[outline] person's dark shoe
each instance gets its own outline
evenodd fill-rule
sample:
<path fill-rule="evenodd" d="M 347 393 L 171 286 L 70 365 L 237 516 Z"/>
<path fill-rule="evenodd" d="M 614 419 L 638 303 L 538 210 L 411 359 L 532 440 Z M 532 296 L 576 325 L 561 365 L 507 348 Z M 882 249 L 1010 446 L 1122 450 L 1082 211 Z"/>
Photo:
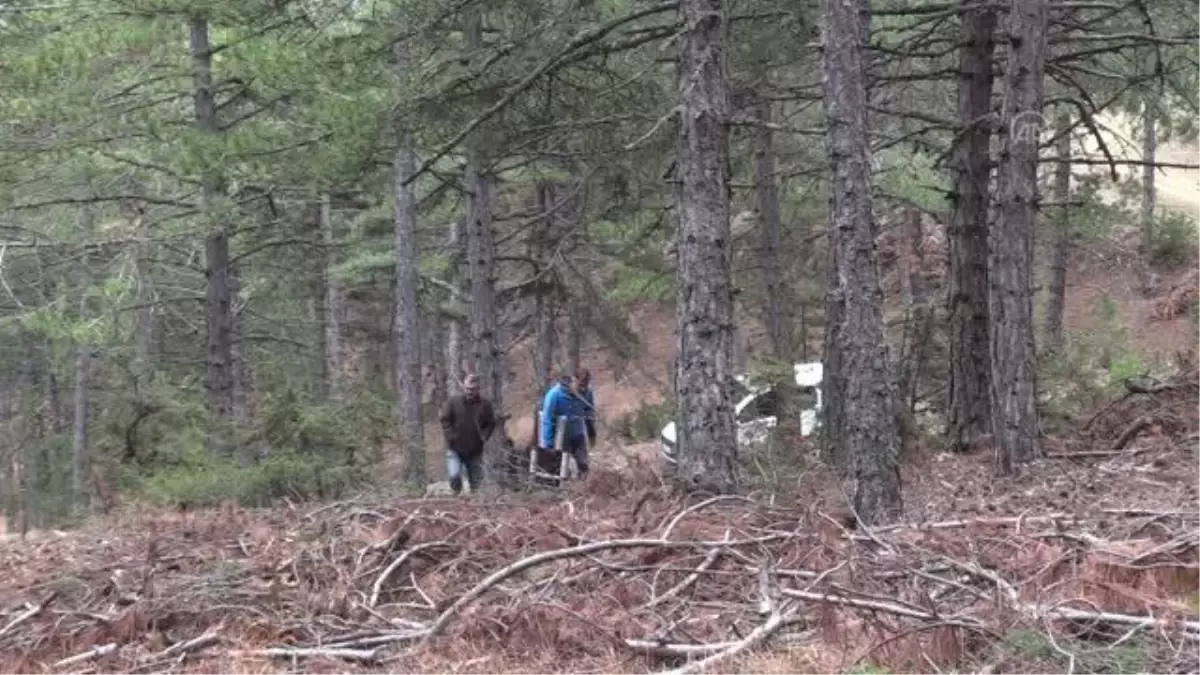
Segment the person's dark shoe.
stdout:
<path fill-rule="evenodd" d="M 449 484 L 452 491 L 455 495 L 461 494 L 463 483 L 461 476 L 456 478 L 452 478 L 449 480 Z"/>

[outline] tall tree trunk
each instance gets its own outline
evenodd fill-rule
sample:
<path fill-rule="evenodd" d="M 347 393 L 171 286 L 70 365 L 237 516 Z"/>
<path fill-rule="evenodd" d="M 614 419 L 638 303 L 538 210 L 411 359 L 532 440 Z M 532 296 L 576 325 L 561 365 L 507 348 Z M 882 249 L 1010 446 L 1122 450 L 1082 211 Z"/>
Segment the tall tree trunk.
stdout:
<path fill-rule="evenodd" d="M 872 210 L 869 139 L 866 124 L 866 74 L 863 61 L 868 35 L 862 35 L 867 1 L 824 0 L 824 100 L 828 131 L 827 144 L 832 180 L 833 204 L 833 245 L 837 282 L 844 303 L 838 333 L 842 348 L 842 372 L 844 379 L 844 431 L 840 432 L 854 470 L 856 512 L 867 524 L 897 517 L 902 507 L 898 453 L 899 445 L 881 310 L 883 300 L 877 273 L 874 218 Z"/>
<path fill-rule="evenodd" d="M 556 214 L 545 215 L 557 205 L 553 183 L 543 182 L 538 184 L 538 204 L 542 219 L 541 223 L 530 231 L 529 255 L 538 264 L 538 272 L 542 275 L 535 287 L 535 335 L 534 378 L 539 395 L 552 380 L 554 373 L 556 303 L 554 301 L 554 290 L 551 251 L 549 247 L 553 233 L 559 230 L 553 226 L 557 219 Z"/>
<path fill-rule="evenodd" d="M 431 397 L 434 409 L 438 409 L 446 400 L 449 395 L 448 383 L 449 377 L 447 370 L 446 355 L 446 335 L 447 323 L 440 314 L 436 306 L 432 311 L 428 312 L 424 318 L 424 325 L 428 327 L 429 351 L 429 367 L 432 381 L 431 390 Z"/>
<path fill-rule="evenodd" d="M 993 86 L 993 59 L 996 10 L 983 6 L 975 7 L 975 0 L 963 0 L 958 96 L 958 121 L 961 129 L 952 155 L 953 187 L 948 235 L 949 263 L 948 305 L 950 368 L 949 386 L 948 445 L 953 451 L 966 452 L 977 437 L 990 433 L 990 389 L 988 279 L 988 220 L 991 176 L 989 150 L 992 131 L 989 119 Z"/>
<path fill-rule="evenodd" d="M 394 223 L 396 288 L 394 337 L 395 341 L 394 374 L 398 396 L 398 414 L 405 467 L 404 480 L 411 485 L 422 486 L 426 481 L 421 405 L 422 391 L 420 334 L 419 329 L 418 280 L 416 241 L 416 202 L 414 184 L 407 181 L 416 171 L 415 138 L 411 129 L 401 129 L 399 146 L 395 156 L 395 216 Z M 400 40 L 392 48 L 400 78 L 408 77 L 409 53 L 407 41 Z"/>
<path fill-rule="evenodd" d="M 722 0 L 683 0 L 680 4 L 683 32 L 680 37 L 676 69 L 677 89 L 680 105 L 676 189 L 677 235 L 677 322 L 679 337 L 678 393 L 678 479 L 684 484 L 722 492 L 732 490 L 738 485 L 736 428 L 731 397 L 734 335 L 731 260 L 729 129 L 728 85 L 725 54 L 728 29 L 726 6 Z"/>
<path fill-rule="evenodd" d="M 833 214 L 827 220 L 828 259 L 826 263 L 826 284 L 823 341 L 823 399 L 821 443 L 822 458 L 829 464 L 844 469 L 850 468 L 850 459 L 844 434 L 846 429 L 846 387 L 843 345 L 841 338 L 841 327 L 845 311 L 844 296 L 838 280 L 837 248 L 834 243 L 836 235 Z"/>
<path fill-rule="evenodd" d="M 245 339 L 243 312 L 246 306 L 240 300 L 240 276 L 237 264 L 231 261 L 228 273 L 230 296 L 232 336 L 232 360 L 234 375 L 234 420 L 240 425 L 245 426 L 251 422 L 254 410 L 253 399 L 254 383 L 251 362 L 248 356 L 249 344 Z M 245 463 L 252 458 L 245 454 L 241 459 Z"/>
<path fill-rule="evenodd" d="M 86 339 L 77 345 L 74 374 L 74 414 L 71 471 L 72 503 L 75 508 L 86 508 L 89 496 L 88 483 L 90 464 L 90 452 L 88 431 L 90 402 L 90 377 L 92 366 L 93 345 Z M 88 321 L 89 315 L 88 292 L 91 280 L 88 255 L 84 253 L 79 266 L 79 321 Z M 90 234 L 93 230 L 94 221 L 91 208 L 85 205 L 82 216 L 84 234 Z"/>
<path fill-rule="evenodd" d="M 582 365 L 582 352 L 586 328 L 586 307 L 581 299 L 569 293 L 565 293 L 566 303 L 568 307 L 567 346 L 567 367 L 570 372 L 574 372 Z"/>
<path fill-rule="evenodd" d="M 905 291 L 906 309 L 905 332 L 907 348 L 899 360 L 897 403 L 910 412 L 915 410 L 919 386 L 924 366 L 930 355 L 933 326 L 933 313 L 929 303 L 928 292 L 924 276 L 924 265 L 922 211 L 913 208 L 908 210 L 903 223 L 901 260 L 905 278 L 903 284 Z"/>
<path fill-rule="evenodd" d="M 1058 116 L 1056 122 L 1056 155 L 1059 161 L 1055 168 L 1054 191 L 1058 207 L 1050 273 L 1049 290 L 1044 327 L 1046 348 L 1050 351 L 1057 350 L 1061 345 L 1063 337 L 1063 317 L 1065 304 L 1066 274 L 1071 242 L 1070 205 L 1071 154 L 1070 117 L 1064 113 Z"/>
<path fill-rule="evenodd" d="M 321 337 L 325 395 L 336 400 L 340 399 L 343 392 L 343 370 L 341 328 L 340 324 L 341 306 L 339 290 L 333 278 L 332 271 L 336 261 L 335 244 L 330 194 L 325 194 L 321 197 L 318 218 L 322 256 L 321 282 Z"/>
<path fill-rule="evenodd" d="M 210 229 L 206 239 L 206 306 L 207 352 L 206 385 L 210 415 L 214 426 L 209 439 L 210 448 L 222 454 L 232 454 L 234 448 L 227 424 L 234 419 L 238 401 L 235 367 L 235 349 L 234 302 L 237 284 L 232 276 L 228 234 L 222 225 L 212 220 L 213 203 L 221 189 L 219 176 L 210 168 L 206 168 L 202 188 L 203 210 L 210 220 L 207 224 Z M 208 21 L 199 15 L 189 19 L 189 45 L 192 63 L 194 120 L 197 128 L 208 135 L 220 134 L 213 88 L 212 65 Z"/>
<path fill-rule="evenodd" d="M 47 340 L 46 352 L 47 356 L 46 371 L 46 376 L 43 381 L 45 386 L 45 399 L 49 416 L 50 427 L 56 434 L 66 432 L 66 415 L 64 409 L 63 399 L 58 377 L 54 371 L 54 365 L 49 359 L 50 348 Z"/>
<path fill-rule="evenodd" d="M 149 231 L 144 213 L 139 211 L 135 216 L 136 230 L 140 239 L 135 255 L 135 268 L 136 282 L 135 300 L 137 308 L 134 313 L 134 370 L 138 386 L 154 371 L 152 355 L 156 309 L 154 303 L 155 297 L 149 257 Z"/>
<path fill-rule="evenodd" d="M 1039 134 L 1042 125 L 1043 93 L 1047 20 L 1047 0 L 1021 0 L 1009 8 L 1009 52 L 1005 75 L 1004 117 L 1005 133 L 998 177 L 998 219 L 989 242 L 989 307 L 991 315 L 992 429 L 999 470 L 1005 474 L 1013 473 L 1016 464 L 1030 460 L 1037 454 L 1039 425 L 1036 403 L 1036 366 L 1032 302 L 1033 289 L 1034 233 L 1038 186 L 1037 175 Z"/>
<path fill-rule="evenodd" d="M 77 349 L 75 366 L 74 416 L 72 458 L 72 488 L 75 507 L 87 507 L 89 495 L 88 481 L 91 462 L 88 430 L 90 402 L 90 377 L 92 366 L 92 345 L 80 345 Z"/>
<path fill-rule="evenodd" d="M 755 185 L 761 231 L 760 262 L 766 299 L 766 324 L 774 358 L 784 360 L 792 358 L 790 314 L 791 295 L 786 288 L 781 259 L 781 220 L 779 194 L 776 179 L 776 163 L 773 145 L 773 133 L 769 126 L 772 117 L 770 101 L 759 96 L 755 103 L 756 112 L 760 124 L 755 130 Z"/>
<path fill-rule="evenodd" d="M 468 266 L 471 283 L 471 331 L 474 369 L 479 378 L 482 392 L 491 399 L 498 415 L 503 413 L 503 372 L 497 332 L 497 309 L 495 291 L 495 259 L 491 215 L 491 178 L 486 172 L 482 143 L 477 135 L 468 146 L 465 182 L 469 197 L 467 232 Z M 476 4 L 470 4 L 463 10 L 464 30 L 473 63 L 481 57 L 483 30 L 481 8 Z"/>
<path fill-rule="evenodd" d="M 1154 252 L 1156 196 L 1156 187 L 1155 182 L 1157 142 L 1156 115 L 1157 100 L 1148 94 L 1143 97 L 1142 172 L 1141 235 L 1140 247 L 1143 264 L 1147 269 Z M 1150 289 L 1148 272 L 1144 274 L 1143 286 L 1146 291 Z"/>
<path fill-rule="evenodd" d="M 207 371 L 206 384 L 210 414 L 218 428 L 214 430 L 210 442 L 212 449 L 223 454 L 231 454 L 233 449 L 232 441 L 225 426 L 234 416 L 235 394 L 233 359 L 233 328 L 229 271 L 229 251 L 227 235 L 222 228 L 209 233 L 206 239 L 207 313 Z"/>
<path fill-rule="evenodd" d="M 569 253 L 576 254 L 580 245 L 586 245 L 588 238 L 586 215 L 586 189 L 585 178 L 581 173 L 579 163 L 572 163 L 567 168 L 570 176 L 569 184 L 572 194 L 569 198 L 569 203 L 563 211 L 564 229 L 568 230 L 562 236 L 569 237 L 573 242 Z M 582 365 L 582 354 L 587 342 L 592 316 L 590 303 L 579 293 L 568 293 L 566 300 L 568 311 L 567 354 L 568 369 L 573 372 Z"/>
<path fill-rule="evenodd" d="M 463 305 L 461 299 L 469 293 L 469 280 L 463 275 L 463 267 L 468 259 L 465 221 L 455 220 L 450 223 L 448 244 L 451 252 L 448 267 L 448 283 L 451 289 L 449 303 L 452 311 L 446 320 L 446 350 L 445 359 L 446 391 L 451 394 L 460 391 L 462 379 L 464 375 L 463 368 L 465 357 L 464 347 L 467 328 L 457 312 Z"/>

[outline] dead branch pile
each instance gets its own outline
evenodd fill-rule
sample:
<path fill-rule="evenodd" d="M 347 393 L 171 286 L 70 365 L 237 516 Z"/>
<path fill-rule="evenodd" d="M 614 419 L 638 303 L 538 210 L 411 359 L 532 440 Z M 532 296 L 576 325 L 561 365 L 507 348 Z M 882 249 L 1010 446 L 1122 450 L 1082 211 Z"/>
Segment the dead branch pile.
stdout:
<path fill-rule="evenodd" d="M 1130 378 L 1125 381 L 1126 393 L 1093 415 L 1082 427 L 1085 437 L 1111 451 L 1122 451 L 1130 447 L 1139 437 L 1149 437 L 1149 442 L 1138 444 L 1145 448 L 1156 444 L 1162 446 L 1171 444 L 1193 446 L 1200 426 L 1200 384 L 1193 364 L 1189 364 L 1167 381 L 1159 381 L 1148 378 Z"/>
<path fill-rule="evenodd" d="M 0 544 L 0 667 L 7 672 L 296 670 L 536 672 L 730 668 L 766 648 L 801 659 L 786 667 L 830 672 L 864 661 L 923 671 L 974 665 L 1011 669 L 1012 654 L 1000 648 L 1016 630 L 1031 631 L 1074 659 L 1080 643 L 1102 650 L 1133 641 L 1167 655 L 1148 667 L 1155 671 L 1192 669 L 1200 628 L 1196 614 L 1197 516 L 1195 509 L 1155 512 L 1127 510 L 969 518 L 866 530 L 818 508 L 778 507 L 740 496 L 683 501 L 625 475 L 597 473 L 585 492 L 461 500 L 353 501 L 312 508 L 127 517 L 123 526 Z"/>
<path fill-rule="evenodd" d="M 1193 309 L 1200 300 L 1200 270 L 1195 270 L 1180 283 L 1174 286 L 1160 299 L 1155 304 L 1153 318 L 1160 320 L 1168 320 L 1185 315 Z"/>

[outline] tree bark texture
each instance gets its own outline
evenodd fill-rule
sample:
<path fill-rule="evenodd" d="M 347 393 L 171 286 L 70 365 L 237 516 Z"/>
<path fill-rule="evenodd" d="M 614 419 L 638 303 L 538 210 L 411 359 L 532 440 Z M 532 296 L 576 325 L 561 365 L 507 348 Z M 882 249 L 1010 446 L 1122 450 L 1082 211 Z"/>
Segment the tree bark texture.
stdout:
<path fill-rule="evenodd" d="M 467 231 L 468 267 L 471 284 L 471 330 L 474 370 L 479 378 L 481 390 L 491 400 L 498 416 L 503 412 L 503 372 L 497 331 L 498 327 L 495 287 L 496 278 L 494 245 L 491 217 L 491 181 L 486 172 L 482 141 L 477 136 L 468 143 L 465 182 L 469 197 Z M 477 4 L 470 4 L 463 10 L 464 29 L 472 60 L 477 60 L 481 54 L 483 29 L 481 11 Z"/>
<path fill-rule="evenodd" d="M 445 368 L 445 388 L 450 395 L 459 392 L 464 374 L 463 367 L 465 359 L 464 347 L 466 331 L 463 320 L 458 315 L 446 317 Z M 463 273 L 463 268 L 467 261 L 467 242 L 465 221 L 455 220 L 449 224 L 449 242 L 450 256 L 447 282 L 454 291 L 450 293 L 450 305 L 455 308 L 460 307 L 459 297 L 466 297 L 469 291 L 468 282 Z"/>
<path fill-rule="evenodd" d="M 1141 236 L 1142 258 L 1148 262 L 1153 253 L 1156 201 L 1155 166 L 1157 147 L 1157 133 L 1155 116 L 1157 103 L 1154 97 L 1147 95 L 1143 98 L 1142 171 Z"/>
<path fill-rule="evenodd" d="M 1017 464 L 1030 460 L 1037 454 L 1039 425 L 1036 404 L 1036 367 L 1033 313 L 1034 228 L 1038 195 L 1037 173 L 1039 134 L 1042 127 L 1043 91 L 1047 19 L 1047 0 L 1022 0 L 1010 6 L 1008 18 L 1009 50 L 1005 78 L 1004 117 L 1005 132 L 998 174 L 998 218 L 989 240 L 989 306 L 991 322 L 991 412 L 993 440 L 1000 473 L 1012 473 Z"/>
<path fill-rule="evenodd" d="M 77 346 L 74 373 L 74 413 L 71 470 L 73 507 L 86 508 L 89 496 L 88 481 L 90 474 L 89 414 L 90 408 L 90 379 L 94 346 L 86 340 Z M 79 264 L 79 319 L 86 322 L 89 317 L 88 291 L 91 281 L 89 257 L 85 252 Z M 90 207 L 85 205 L 82 216 L 83 231 L 90 235 L 94 228 L 94 217 Z"/>
<path fill-rule="evenodd" d="M 539 393 L 552 381 L 554 374 L 554 359 L 556 344 L 555 322 L 556 318 L 553 273 L 551 269 L 553 252 L 550 247 L 556 214 L 542 215 L 542 221 L 530 230 L 529 256 L 537 263 L 538 273 L 542 275 L 536 284 L 534 293 L 535 309 L 535 333 L 534 378 Z M 538 206 L 540 214 L 547 214 L 556 204 L 554 183 L 542 182 L 538 184 Z"/>
<path fill-rule="evenodd" d="M 155 295 L 149 255 L 150 245 L 146 243 L 138 243 L 135 256 L 135 302 L 137 307 L 134 312 L 134 371 L 139 385 L 154 371 L 152 354 L 154 345 L 156 308 L 154 303 Z M 151 234 L 144 215 L 140 212 L 135 215 L 136 229 L 140 242 L 148 242 Z"/>
<path fill-rule="evenodd" d="M 679 38 L 676 73 L 680 110 L 676 185 L 677 245 L 677 322 L 679 336 L 677 390 L 679 406 L 677 479 L 686 485 L 727 492 L 737 486 L 737 439 L 731 396 L 734 335 L 731 260 L 729 133 L 728 123 L 729 107 L 725 47 L 728 31 L 726 7 L 722 0 L 683 0 L 680 4 L 683 31 Z"/>
<path fill-rule="evenodd" d="M 210 413 L 218 425 L 233 418 L 234 408 L 233 327 L 229 273 L 230 267 L 228 239 L 223 228 L 211 232 L 206 239 L 206 299 L 207 353 L 206 386 Z M 232 447 L 221 431 L 221 439 L 213 439 L 213 449 L 225 453 L 232 452 Z"/>
<path fill-rule="evenodd" d="M 227 423 L 240 416 L 234 340 L 236 331 L 234 301 L 238 283 L 232 272 L 228 234 L 220 224 L 211 221 L 205 243 L 206 255 L 206 311 L 207 345 L 206 385 L 210 413 L 215 428 L 210 434 L 209 447 L 222 454 L 231 454 L 233 449 L 232 439 L 228 437 Z M 189 20 L 189 47 L 192 61 L 194 122 L 196 127 L 205 133 L 215 135 L 220 133 L 213 87 L 212 66 L 208 20 L 196 15 Z M 209 168 L 203 178 L 202 198 L 204 211 L 211 219 L 213 202 L 220 190 L 220 177 Z"/>
<path fill-rule="evenodd" d="M 991 178 L 989 148 L 992 133 L 990 119 L 993 78 L 994 34 L 997 20 L 995 10 L 987 7 L 969 7 L 974 0 L 963 0 L 958 96 L 958 121 L 961 129 L 952 154 L 953 189 L 948 230 L 949 270 L 947 305 L 950 355 L 948 445 L 953 451 L 966 452 L 976 438 L 990 432 L 990 389 L 988 281 L 988 221 Z"/>
<path fill-rule="evenodd" d="M 776 177 L 776 162 L 773 144 L 773 132 L 768 126 L 771 122 L 771 102 L 760 97 L 755 101 L 756 115 L 761 123 L 754 131 L 756 196 L 761 230 L 760 264 L 765 294 L 765 304 L 766 324 L 774 358 L 785 361 L 792 357 L 790 310 L 791 306 L 791 295 L 788 291 L 782 269 L 781 252 L 781 219 L 779 193 Z"/>
<path fill-rule="evenodd" d="M 828 257 L 826 264 L 826 284 L 823 338 L 823 423 L 821 429 L 821 449 L 823 461 L 842 469 L 850 469 L 850 462 L 845 439 L 846 419 L 846 391 L 845 368 L 841 330 L 844 313 L 843 294 L 839 284 L 837 253 L 835 245 L 835 223 L 832 213 L 827 221 Z"/>
<path fill-rule="evenodd" d="M 397 407 L 404 463 L 404 480 L 411 485 L 423 486 L 426 482 L 422 412 L 421 342 L 419 322 L 417 252 L 415 243 L 417 231 L 417 209 L 414 184 L 408 180 L 416 170 L 415 138 L 410 129 L 402 129 L 395 157 L 394 183 L 395 193 L 394 241 L 395 261 L 394 361 L 393 366 L 397 392 Z M 402 78 L 407 76 L 409 56 L 407 43 L 399 40 L 393 48 L 398 72 Z"/>
<path fill-rule="evenodd" d="M 1054 199 L 1059 205 L 1056 210 L 1056 218 L 1050 271 L 1049 290 L 1044 324 L 1045 344 L 1047 349 L 1053 351 L 1061 346 L 1063 338 L 1063 317 L 1065 305 L 1066 274 L 1072 236 L 1070 218 L 1071 140 L 1069 132 L 1070 126 L 1070 116 L 1061 113 L 1056 120 L 1056 135 L 1055 153 L 1060 162 L 1055 166 L 1054 185 Z"/>
<path fill-rule="evenodd" d="M 322 257 L 321 319 L 322 353 L 325 392 L 327 396 L 336 400 L 341 398 L 343 387 L 343 370 L 341 328 L 340 322 L 341 310 L 340 294 L 332 273 L 336 261 L 334 229 L 332 219 L 331 199 L 327 193 L 321 196 L 319 212 L 319 222 Z"/>
<path fill-rule="evenodd" d="M 869 139 L 866 124 L 866 86 L 863 62 L 867 35 L 862 35 L 865 0 L 824 0 L 824 102 L 827 125 L 827 148 L 832 176 L 833 210 L 832 245 L 835 251 L 836 281 L 843 303 L 838 339 L 841 344 L 845 403 L 843 440 L 853 468 L 855 483 L 854 506 L 865 523 L 882 522 L 898 516 L 902 507 L 898 458 L 899 445 L 881 312 L 883 298 L 878 279 L 871 194 L 871 168 Z"/>
<path fill-rule="evenodd" d="M 74 417 L 71 473 L 72 477 L 72 487 L 75 506 L 82 508 L 87 506 L 89 494 L 88 484 L 91 462 L 88 430 L 90 405 L 90 378 L 92 367 L 92 345 L 80 345 L 77 349 L 75 365 Z"/>
<path fill-rule="evenodd" d="M 924 235 L 921 211 L 915 208 L 907 210 L 903 222 L 901 261 L 904 278 L 902 282 L 906 304 L 905 337 L 906 348 L 899 361 L 897 403 L 910 412 L 914 411 L 923 370 L 932 349 L 933 321 L 933 310 L 930 306 L 924 274 L 925 264 L 923 250 Z"/>

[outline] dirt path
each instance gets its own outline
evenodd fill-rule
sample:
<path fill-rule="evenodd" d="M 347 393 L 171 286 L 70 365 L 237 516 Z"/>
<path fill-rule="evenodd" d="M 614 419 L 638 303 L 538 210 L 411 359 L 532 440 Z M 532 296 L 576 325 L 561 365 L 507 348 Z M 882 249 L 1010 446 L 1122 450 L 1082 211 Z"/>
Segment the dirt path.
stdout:
<path fill-rule="evenodd" d="M 1159 209 L 1182 213 L 1200 221 L 1200 169 L 1160 168 L 1156 177 L 1156 187 Z M 1133 117 L 1122 114 L 1105 114 L 1097 117 L 1098 124 L 1108 132 L 1104 134 L 1106 146 L 1116 159 L 1139 161 L 1143 159 L 1140 137 Z M 1194 142 L 1186 144 L 1173 141 L 1159 144 L 1157 156 L 1158 162 L 1196 165 L 1200 156 L 1200 145 Z M 1089 137 L 1084 141 L 1083 154 L 1090 159 L 1101 160 L 1105 158 L 1094 139 Z M 1118 168 L 1118 174 L 1123 178 L 1132 177 L 1140 181 L 1142 168 L 1138 166 L 1124 166 Z M 1084 169 L 1090 173 L 1107 174 L 1110 167 L 1098 165 Z M 1116 190 L 1108 186 L 1104 192 L 1111 198 L 1116 198 Z"/>

